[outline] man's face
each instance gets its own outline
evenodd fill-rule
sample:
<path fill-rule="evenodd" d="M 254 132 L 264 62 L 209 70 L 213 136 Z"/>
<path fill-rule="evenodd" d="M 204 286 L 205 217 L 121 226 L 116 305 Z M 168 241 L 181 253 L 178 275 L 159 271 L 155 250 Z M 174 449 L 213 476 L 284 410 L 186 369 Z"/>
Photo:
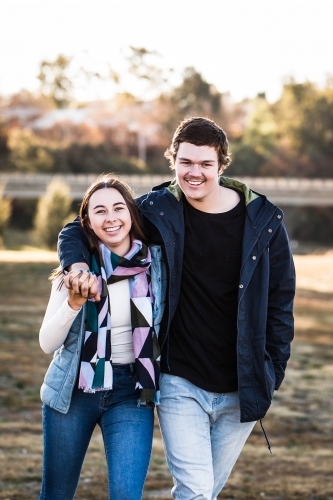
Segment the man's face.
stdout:
<path fill-rule="evenodd" d="M 177 182 L 190 203 L 210 201 L 211 196 L 215 196 L 216 192 L 219 187 L 218 176 L 219 167 L 218 156 L 215 148 L 208 146 L 197 146 L 190 143 L 182 142 L 179 146 L 175 162 L 175 167 Z"/>

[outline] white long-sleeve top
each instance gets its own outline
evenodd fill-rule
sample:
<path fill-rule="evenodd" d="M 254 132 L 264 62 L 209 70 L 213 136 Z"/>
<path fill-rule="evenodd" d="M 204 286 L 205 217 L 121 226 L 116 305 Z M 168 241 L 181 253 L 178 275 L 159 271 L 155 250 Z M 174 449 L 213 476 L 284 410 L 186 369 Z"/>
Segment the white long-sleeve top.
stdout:
<path fill-rule="evenodd" d="M 134 353 L 132 335 L 130 307 L 130 295 L 129 280 L 127 279 L 108 286 L 111 309 L 111 339 L 112 363 L 126 364 L 134 362 Z M 53 283 L 50 298 L 39 334 L 40 345 L 44 352 L 51 354 L 62 346 L 73 322 L 80 310 L 74 310 L 69 306 L 67 288 L 63 285 L 59 291 L 58 286 L 62 277 L 58 277 Z"/>

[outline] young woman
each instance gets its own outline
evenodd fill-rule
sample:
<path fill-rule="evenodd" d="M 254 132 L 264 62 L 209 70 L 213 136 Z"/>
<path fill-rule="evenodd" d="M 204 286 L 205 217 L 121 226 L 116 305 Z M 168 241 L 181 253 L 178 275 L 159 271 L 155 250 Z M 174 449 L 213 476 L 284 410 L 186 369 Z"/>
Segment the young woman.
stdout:
<path fill-rule="evenodd" d="M 59 271 L 54 273 L 51 295 L 39 336 L 42 349 L 47 353 L 55 353 L 42 385 L 44 450 L 43 463 L 43 481 L 40 500 L 70 500 L 74 498 L 84 458 L 95 426 L 99 425 L 103 435 L 109 479 L 109 498 L 116 500 L 137 500 L 141 499 L 152 447 L 154 403 L 158 403 L 159 350 L 157 338 L 165 300 L 165 272 L 159 247 L 147 245 L 136 205 L 130 190 L 124 183 L 110 175 L 103 175 L 88 188 L 81 204 L 80 218 L 90 244 L 91 253 L 90 272 L 78 270 L 66 275 Z M 99 287 L 100 301 L 86 298 L 65 286 L 70 286 L 69 278 L 85 274 L 87 288 Z"/>

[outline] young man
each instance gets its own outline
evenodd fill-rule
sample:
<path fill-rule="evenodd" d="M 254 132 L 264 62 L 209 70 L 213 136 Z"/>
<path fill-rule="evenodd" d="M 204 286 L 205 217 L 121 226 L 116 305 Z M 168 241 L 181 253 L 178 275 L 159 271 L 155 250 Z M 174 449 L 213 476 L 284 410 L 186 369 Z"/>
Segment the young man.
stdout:
<path fill-rule="evenodd" d="M 170 147 L 165 154 L 176 174 L 175 180 L 157 187 L 137 200 L 147 232 L 152 241 L 162 245 L 168 270 L 168 305 L 159 337 L 162 352 L 161 367 L 161 404 L 157 407 L 168 464 L 174 479 L 173 499 L 215 499 L 225 483 L 256 421 L 264 417 L 271 403 L 273 392 L 280 387 L 290 353 L 290 343 L 293 338 L 293 302 L 295 287 L 294 266 L 281 210 L 244 184 L 221 175 L 230 162 L 227 139 L 223 130 L 208 118 L 189 118 L 181 123 L 175 133 Z M 69 225 L 60 233 L 59 246 L 61 263 L 64 268 L 78 261 L 89 263 L 89 254 L 77 222 Z M 73 284 L 78 292 L 84 277 Z"/>

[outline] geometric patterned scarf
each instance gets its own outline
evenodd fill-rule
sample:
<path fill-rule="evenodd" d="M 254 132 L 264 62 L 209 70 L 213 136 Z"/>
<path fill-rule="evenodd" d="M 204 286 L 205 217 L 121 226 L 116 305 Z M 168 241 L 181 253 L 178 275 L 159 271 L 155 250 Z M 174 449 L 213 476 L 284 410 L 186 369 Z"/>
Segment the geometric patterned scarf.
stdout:
<path fill-rule="evenodd" d="M 159 364 L 157 360 L 160 355 L 158 340 L 153 326 L 152 307 L 154 300 L 151 288 L 150 268 L 151 262 L 151 255 L 148 247 L 138 240 L 133 240 L 131 248 L 125 256 L 121 257 L 111 252 L 104 244 L 100 243 L 99 249 L 92 254 L 90 268 L 98 278 L 101 299 L 98 303 L 93 299 L 87 300 L 87 316 L 85 336 L 81 356 L 81 361 L 79 377 L 79 388 L 87 392 L 92 392 L 112 389 L 113 381 L 111 343 L 111 309 L 107 285 L 130 278 L 131 321 L 136 371 L 136 388 L 142 389 L 140 399 L 144 402 L 159 402 Z"/>

